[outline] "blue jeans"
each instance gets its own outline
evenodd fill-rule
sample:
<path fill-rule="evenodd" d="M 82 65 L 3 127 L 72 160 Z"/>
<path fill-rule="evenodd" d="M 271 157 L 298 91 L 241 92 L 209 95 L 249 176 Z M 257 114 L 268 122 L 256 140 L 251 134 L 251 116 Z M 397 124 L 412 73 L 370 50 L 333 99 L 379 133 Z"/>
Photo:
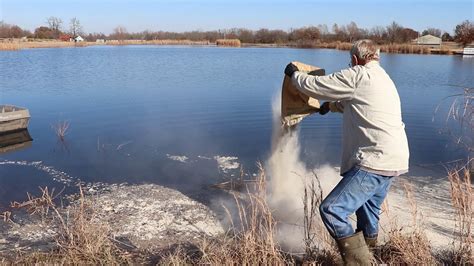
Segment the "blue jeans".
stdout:
<path fill-rule="evenodd" d="M 347 237 L 354 234 L 354 230 L 349 220 L 349 216 L 355 212 L 357 219 L 357 231 L 362 231 L 365 237 L 376 237 L 378 233 L 378 228 L 380 208 L 386 196 L 392 181 L 392 177 L 375 174 L 365 171 L 358 167 L 354 167 L 344 174 L 342 179 L 337 185 L 323 201 L 320 206 L 320 213 L 324 224 L 333 238 L 337 239 Z"/>

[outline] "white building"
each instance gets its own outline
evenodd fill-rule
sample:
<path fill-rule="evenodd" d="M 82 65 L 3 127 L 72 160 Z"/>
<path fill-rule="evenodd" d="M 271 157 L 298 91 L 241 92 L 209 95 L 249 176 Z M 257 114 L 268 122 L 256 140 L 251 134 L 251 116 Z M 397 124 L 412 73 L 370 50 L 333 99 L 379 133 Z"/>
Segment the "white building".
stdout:
<path fill-rule="evenodd" d="M 431 35 L 428 34 L 415 39 L 416 44 L 421 45 L 428 46 L 433 48 L 437 48 L 441 45 L 442 41 L 441 38 Z"/>
<path fill-rule="evenodd" d="M 74 42 L 82 42 L 85 40 L 80 36 L 78 36 L 74 38 Z"/>

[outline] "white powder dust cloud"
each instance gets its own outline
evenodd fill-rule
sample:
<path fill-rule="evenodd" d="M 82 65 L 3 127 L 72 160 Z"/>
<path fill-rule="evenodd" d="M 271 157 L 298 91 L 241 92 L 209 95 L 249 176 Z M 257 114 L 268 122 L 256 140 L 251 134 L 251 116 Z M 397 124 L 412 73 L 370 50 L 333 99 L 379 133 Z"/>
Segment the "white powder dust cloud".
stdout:
<path fill-rule="evenodd" d="M 299 141 L 299 132 L 297 129 L 291 132 L 287 132 L 282 128 L 280 120 L 281 101 L 279 96 L 273 98 L 272 104 L 273 120 L 272 145 L 271 154 L 265 165 L 265 170 L 268 176 L 269 182 L 269 202 L 274 212 L 275 217 L 278 222 L 278 233 L 277 237 L 282 247 L 290 251 L 297 252 L 302 251 L 304 247 L 303 238 L 303 197 L 305 185 L 317 176 L 321 185 L 324 198 L 340 180 L 339 172 L 334 166 L 324 165 L 315 169 L 309 169 L 301 159 L 301 149 Z"/>

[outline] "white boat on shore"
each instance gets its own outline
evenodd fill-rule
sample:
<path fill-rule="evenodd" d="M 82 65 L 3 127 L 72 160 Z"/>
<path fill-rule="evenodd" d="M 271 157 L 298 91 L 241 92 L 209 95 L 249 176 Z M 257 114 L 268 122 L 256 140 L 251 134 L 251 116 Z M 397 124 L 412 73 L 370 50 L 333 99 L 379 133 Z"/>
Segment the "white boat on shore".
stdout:
<path fill-rule="evenodd" d="M 11 105 L 0 105 L 0 133 L 8 132 L 27 128 L 29 122 L 30 116 L 28 109 Z"/>
<path fill-rule="evenodd" d="M 463 50 L 463 55 L 465 55 L 474 56 L 474 47 L 465 47 Z"/>
<path fill-rule="evenodd" d="M 462 49 L 464 50 L 460 50 L 454 51 L 454 54 L 461 55 L 465 56 L 470 57 L 474 56 L 474 46 L 469 46 L 464 48 Z"/>

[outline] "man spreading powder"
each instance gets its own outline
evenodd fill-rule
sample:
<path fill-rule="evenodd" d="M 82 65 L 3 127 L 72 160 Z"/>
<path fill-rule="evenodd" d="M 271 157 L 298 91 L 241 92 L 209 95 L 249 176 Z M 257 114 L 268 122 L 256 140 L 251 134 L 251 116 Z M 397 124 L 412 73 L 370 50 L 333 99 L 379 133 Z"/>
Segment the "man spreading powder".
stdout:
<path fill-rule="evenodd" d="M 408 172 L 409 149 L 401 114 L 401 106 L 397 89 L 389 76 L 379 64 L 379 52 L 371 40 L 359 40 L 354 43 L 350 52 L 351 60 L 351 67 L 327 76 L 312 76 L 298 70 L 297 66 L 291 63 L 285 68 L 285 74 L 291 77 L 293 82 L 299 91 L 311 97 L 322 100 L 328 100 L 321 107 L 319 113 L 323 115 L 330 111 L 343 113 L 343 149 L 341 167 L 342 179 L 321 204 L 320 211 L 323 222 L 331 235 L 336 241 L 345 264 L 352 265 L 369 265 L 372 257 L 368 247 L 375 246 L 378 233 L 378 224 L 381 205 L 387 194 L 393 177 Z M 348 217 L 355 212 L 357 219 L 357 227 L 355 232 Z"/>

